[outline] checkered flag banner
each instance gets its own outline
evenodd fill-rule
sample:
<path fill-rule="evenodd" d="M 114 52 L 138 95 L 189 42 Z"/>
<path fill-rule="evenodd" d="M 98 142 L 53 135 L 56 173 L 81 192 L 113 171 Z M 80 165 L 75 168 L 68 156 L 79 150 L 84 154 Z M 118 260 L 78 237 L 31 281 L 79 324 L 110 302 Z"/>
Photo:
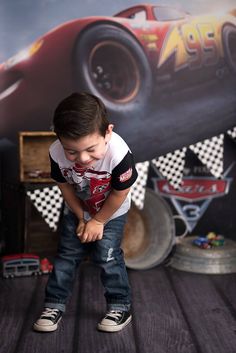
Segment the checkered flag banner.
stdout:
<path fill-rule="evenodd" d="M 60 190 L 59 190 L 58 186 L 53 186 L 51 187 L 46 187 L 42 189 L 38 189 L 30 191 L 27 191 L 27 195 L 30 199 L 40 214 L 41 214 L 45 221 L 52 230 L 56 232 L 60 216 L 61 209 L 63 201 Z"/>
<path fill-rule="evenodd" d="M 212 175 L 218 178 L 222 176 L 223 172 L 223 165 L 224 143 L 224 134 L 220 134 L 219 136 L 216 136 L 210 139 L 207 139 L 194 145 L 190 145 L 189 147 L 197 156 L 202 163 L 207 166 Z"/>
<path fill-rule="evenodd" d="M 169 153 L 164 156 L 161 156 L 157 159 L 153 159 L 152 162 L 157 168 L 162 175 L 164 177 L 165 177 L 174 188 L 178 189 L 182 182 L 184 166 L 185 164 L 185 157 L 187 149 L 185 146 L 183 149 L 177 150 L 172 153 Z"/>
<path fill-rule="evenodd" d="M 134 185 L 132 186 L 131 191 L 131 196 L 132 200 L 139 209 L 142 209 L 144 205 L 145 193 L 146 189 L 147 177 L 148 177 L 149 161 L 144 161 L 146 162 L 141 162 L 136 164 L 136 168 L 138 173 L 138 177 Z"/>
<path fill-rule="evenodd" d="M 227 133 L 236 143 L 236 127 L 232 128 L 234 129 L 228 130 L 227 129 Z"/>

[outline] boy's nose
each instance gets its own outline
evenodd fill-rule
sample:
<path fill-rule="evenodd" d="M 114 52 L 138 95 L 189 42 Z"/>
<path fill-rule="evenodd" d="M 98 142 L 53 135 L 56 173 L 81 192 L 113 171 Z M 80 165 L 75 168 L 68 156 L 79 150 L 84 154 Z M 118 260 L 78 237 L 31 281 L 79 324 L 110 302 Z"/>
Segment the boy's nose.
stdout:
<path fill-rule="evenodd" d="M 77 161 L 81 163 L 85 163 L 90 160 L 90 159 L 89 155 L 85 152 L 81 153 L 80 153 L 77 159 Z"/>

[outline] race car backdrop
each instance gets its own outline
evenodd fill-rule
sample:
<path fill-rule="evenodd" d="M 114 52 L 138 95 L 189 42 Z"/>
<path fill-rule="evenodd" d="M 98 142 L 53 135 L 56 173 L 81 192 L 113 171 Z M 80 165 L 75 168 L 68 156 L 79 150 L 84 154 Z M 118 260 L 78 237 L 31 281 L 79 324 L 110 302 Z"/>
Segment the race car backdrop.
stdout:
<path fill-rule="evenodd" d="M 34 4 L 29 0 L 13 3 L 5 0 L 1 2 L 0 65 L 0 150 L 5 152 L 11 145 L 18 146 L 18 131 L 50 130 L 53 111 L 60 100 L 76 90 L 86 90 L 101 97 L 106 105 L 116 131 L 124 137 L 134 153 L 140 178 L 132 191 L 132 199 L 140 209 L 143 205 L 146 183 L 170 203 L 173 211 L 185 219 L 189 233 L 206 233 L 211 230 L 235 239 L 236 228 L 232 215 L 236 205 L 235 180 L 236 74 L 236 5 L 234 0 L 203 1 L 173 1 L 169 0 L 150 3 L 122 0 L 114 2 L 103 0 L 98 3 L 92 0 L 85 2 L 71 1 L 69 8 L 65 2 L 45 0 Z M 50 225 L 55 230 L 58 218 Z M 4 164 L 4 177 L 8 167 Z"/>

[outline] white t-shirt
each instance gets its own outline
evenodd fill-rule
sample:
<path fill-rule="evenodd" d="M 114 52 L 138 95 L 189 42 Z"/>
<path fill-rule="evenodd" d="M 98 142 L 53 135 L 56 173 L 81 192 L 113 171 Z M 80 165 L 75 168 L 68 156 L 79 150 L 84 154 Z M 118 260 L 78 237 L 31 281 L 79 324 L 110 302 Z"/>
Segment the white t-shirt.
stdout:
<path fill-rule="evenodd" d="M 101 208 L 104 202 L 112 189 L 119 190 L 124 190 L 130 187 L 135 181 L 137 177 L 133 156 L 128 146 L 120 136 L 113 131 L 111 138 L 108 143 L 106 152 L 104 158 L 96 162 L 94 166 L 87 168 L 81 167 L 78 163 L 67 160 L 65 156 L 64 150 L 59 140 L 56 140 L 50 147 L 49 152 L 51 163 L 51 177 L 57 182 L 62 183 L 66 182 L 73 185 L 76 193 L 82 202 L 84 207 L 85 212 L 84 217 L 87 219 L 96 214 Z M 130 207 L 131 197 L 130 199 L 130 192 L 127 197 L 119 208 L 110 218 L 110 220 L 122 215 L 128 211 Z"/>

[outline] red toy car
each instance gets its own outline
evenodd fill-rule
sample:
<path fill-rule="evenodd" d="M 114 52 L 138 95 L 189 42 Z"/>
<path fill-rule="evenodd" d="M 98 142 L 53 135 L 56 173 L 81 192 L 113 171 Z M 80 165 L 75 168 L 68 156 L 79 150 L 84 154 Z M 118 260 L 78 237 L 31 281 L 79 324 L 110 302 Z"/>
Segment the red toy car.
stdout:
<path fill-rule="evenodd" d="M 41 258 L 40 265 L 40 270 L 42 274 L 47 274 L 51 272 L 52 272 L 53 266 L 47 258 L 43 258 L 42 260 Z"/>

